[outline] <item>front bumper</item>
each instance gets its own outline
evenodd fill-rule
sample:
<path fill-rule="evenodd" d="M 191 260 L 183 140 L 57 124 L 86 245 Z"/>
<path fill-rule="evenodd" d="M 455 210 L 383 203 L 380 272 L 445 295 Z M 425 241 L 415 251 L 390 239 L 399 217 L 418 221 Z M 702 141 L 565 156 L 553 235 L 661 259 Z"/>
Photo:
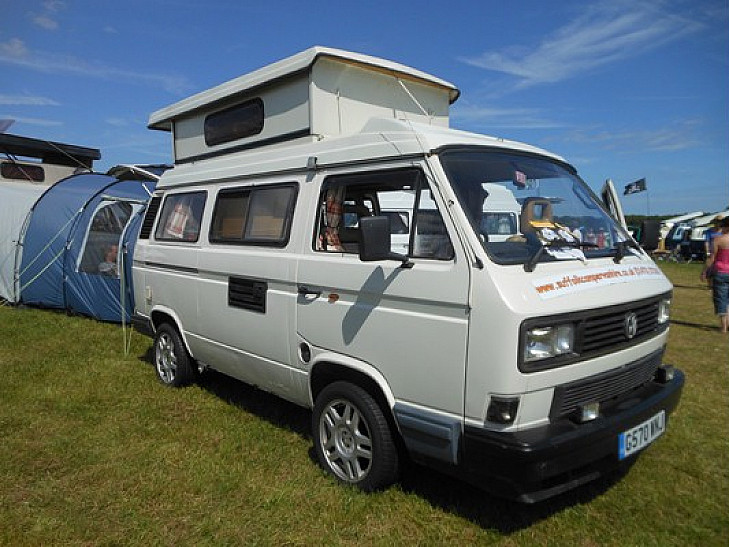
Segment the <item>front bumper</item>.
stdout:
<path fill-rule="evenodd" d="M 678 405 L 684 383 L 684 374 L 676 369 L 674 379 L 664 384 L 653 381 L 601 414 L 595 421 L 579 424 L 565 417 L 545 426 L 514 433 L 497 432 L 474 427 L 465 427 L 459 473 L 465 480 L 501 496 L 529 503 L 537 502 L 561 493 L 595 479 L 627 462 L 634 461 L 635 455 L 622 462 L 618 460 L 618 435 L 664 410 L 667 417 Z"/>

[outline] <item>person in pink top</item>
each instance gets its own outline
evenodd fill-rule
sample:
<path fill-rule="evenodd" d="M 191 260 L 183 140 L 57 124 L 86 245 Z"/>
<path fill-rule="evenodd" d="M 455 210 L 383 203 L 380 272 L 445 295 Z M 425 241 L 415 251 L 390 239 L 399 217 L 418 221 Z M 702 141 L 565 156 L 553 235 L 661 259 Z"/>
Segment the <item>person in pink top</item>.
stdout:
<path fill-rule="evenodd" d="M 725 333 L 729 332 L 729 216 L 721 220 L 719 227 L 721 232 L 713 238 L 712 247 L 712 252 L 707 258 L 704 270 L 701 275 L 703 280 L 707 277 L 707 272 L 711 272 L 713 282 L 712 287 L 715 312 L 720 317 L 721 327 L 721 331 Z"/>

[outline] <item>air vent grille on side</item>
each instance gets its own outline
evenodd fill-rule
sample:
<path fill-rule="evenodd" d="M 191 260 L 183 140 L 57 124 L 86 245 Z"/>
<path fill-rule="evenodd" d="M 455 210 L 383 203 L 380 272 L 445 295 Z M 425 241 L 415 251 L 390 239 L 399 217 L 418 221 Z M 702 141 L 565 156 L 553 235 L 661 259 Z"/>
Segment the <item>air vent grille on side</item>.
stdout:
<path fill-rule="evenodd" d="M 147 208 L 138 239 L 149 239 L 155 219 L 161 203 L 161 196 L 154 196 L 148 204 Z"/>
<path fill-rule="evenodd" d="M 266 303 L 267 283 L 262 281 L 232 277 L 229 278 L 228 301 L 229 306 L 241 308 L 262 313 L 266 313 Z"/>

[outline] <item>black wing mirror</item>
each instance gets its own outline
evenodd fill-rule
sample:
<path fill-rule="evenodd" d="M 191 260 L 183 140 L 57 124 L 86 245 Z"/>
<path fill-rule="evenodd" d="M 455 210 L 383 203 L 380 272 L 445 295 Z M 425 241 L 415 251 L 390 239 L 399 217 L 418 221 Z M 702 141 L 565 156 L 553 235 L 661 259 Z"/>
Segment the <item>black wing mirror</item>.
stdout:
<path fill-rule="evenodd" d="M 409 262 L 408 255 L 391 252 L 391 242 L 390 221 L 388 217 L 384 216 L 375 216 L 373 217 L 363 217 L 359 219 L 360 229 L 360 233 L 359 256 L 360 260 L 366 262 L 375 261 L 394 260 L 402 262 L 402 267 L 412 267 L 413 263 Z"/>

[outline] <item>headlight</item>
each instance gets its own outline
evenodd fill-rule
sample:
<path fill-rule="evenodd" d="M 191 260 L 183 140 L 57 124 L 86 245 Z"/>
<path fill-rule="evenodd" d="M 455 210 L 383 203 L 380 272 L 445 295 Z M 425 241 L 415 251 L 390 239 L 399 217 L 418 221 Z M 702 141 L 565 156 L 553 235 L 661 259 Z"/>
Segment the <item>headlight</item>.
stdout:
<path fill-rule="evenodd" d="M 531 362 L 539 360 L 551 358 L 572 353 L 574 349 L 574 325 L 570 324 L 563 324 L 563 325 L 544 327 L 545 326 L 532 328 L 527 331 L 524 341 L 524 362 Z"/>
<path fill-rule="evenodd" d="M 669 321 L 671 301 L 670 299 L 663 299 L 659 301 L 658 310 L 658 324 L 664 324 Z"/>

